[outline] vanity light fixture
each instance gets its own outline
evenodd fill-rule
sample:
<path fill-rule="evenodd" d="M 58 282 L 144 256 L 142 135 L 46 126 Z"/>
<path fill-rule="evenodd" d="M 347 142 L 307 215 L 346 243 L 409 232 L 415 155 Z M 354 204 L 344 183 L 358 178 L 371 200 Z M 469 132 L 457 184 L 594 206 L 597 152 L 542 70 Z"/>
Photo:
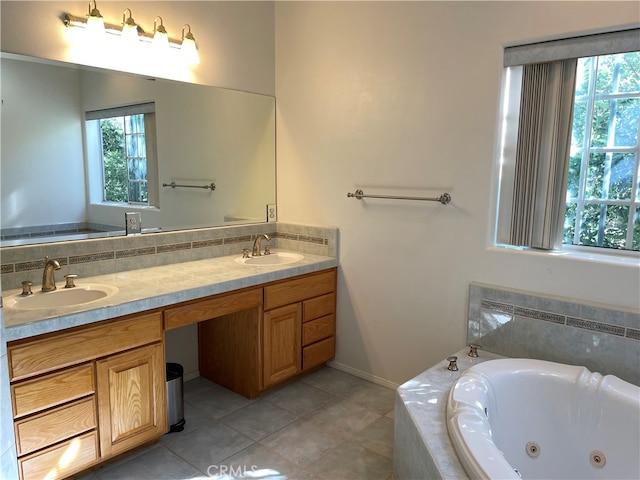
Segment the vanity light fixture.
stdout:
<path fill-rule="evenodd" d="M 165 47 L 169 45 L 169 37 L 167 32 L 163 24 L 162 17 L 158 16 L 154 19 L 154 24 L 153 43 L 158 46 Z M 159 25 L 156 25 L 159 19 Z"/>
<path fill-rule="evenodd" d="M 101 33 L 105 31 L 105 26 L 103 18 L 98 9 L 95 0 L 89 2 L 89 11 L 86 23 L 87 29 L 95 33 Z M 93 4 L 93 8 L 91 8 L 92 2 Z"/>
<path fill-rule="evenodd" d="M 122 26 L 121 34 L 123 38 L 126 38 L 127 40 L 136 41 L 138 40 L 138 27 L 133 18 L 131 10 L 128 8 L 126 8 L 123 13 Z M 127 12 L 128 14 L 128 18 L 126 18 Z"/>
<path fill-rule="evenodd" d="M 197 50 L 195 39 L 191 32 L 189 24 L 185 24 L 182 28 L 182 39 L 181 48 L 185 55 L 191 63 L 199 63 L 199 56 Z M 186 34 L 185 29 L 187 29 Z"/>
<path fill-rule="evenodd" d="M 127 40 L 138 41 L 142 43 L 150 43 L 163 48 L 172 48 L 181 50 L 186 61 L 192 64 L 199 63 L 199 57 L 195 40 L 189 24 L 185 24 L 182 29 L 182 36 L 180 40 L 170 38 L 160 16 L 154 17 L 153 32 L 149 33 L 145 32 L 133 19 L 131 9 L 126 8 L 122 15 L 122 21 L 120 25 L 109 24 L 105 22 L 97 7 L 95 0 L 90 0 L 87 18 L 65 14 L 63 18 L 64 25 L 68 27 L 79 27 L 94 32 L 111 34 Z"/>

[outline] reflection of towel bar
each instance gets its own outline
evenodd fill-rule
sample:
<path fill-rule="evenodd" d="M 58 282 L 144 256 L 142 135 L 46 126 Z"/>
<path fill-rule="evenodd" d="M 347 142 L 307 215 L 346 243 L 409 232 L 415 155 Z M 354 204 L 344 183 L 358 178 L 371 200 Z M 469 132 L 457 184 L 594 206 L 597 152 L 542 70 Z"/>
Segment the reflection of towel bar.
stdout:
<path fill-rule="evenodd" d="M 366 195 L 360 188 L 353 193 L 347 193 L 347 198 L 355 198 L 359 200 L 363 198 L 393 199 L 406 200 L 429 201 L 433 201 L 438 202 L 444 205 L 448 204 L 451 200 L 450 194 L 444 193 L 438 197 L 423 197 L 401 196 L 373 195 Z"/>
<path fill-rule="evenodd" d="M 164 187 L 170 187 L 175 189 L 176 187 L 189 188 L 197 188 L 209 190 L 214 191 L 216 187 L 214 182 L 213 184 L 213 182 L 207 185 L 202 186 L 192 185 L 184 185 L 176 184 L 173 180 L 170 184 L 164 183 L 161 185 Z"/>

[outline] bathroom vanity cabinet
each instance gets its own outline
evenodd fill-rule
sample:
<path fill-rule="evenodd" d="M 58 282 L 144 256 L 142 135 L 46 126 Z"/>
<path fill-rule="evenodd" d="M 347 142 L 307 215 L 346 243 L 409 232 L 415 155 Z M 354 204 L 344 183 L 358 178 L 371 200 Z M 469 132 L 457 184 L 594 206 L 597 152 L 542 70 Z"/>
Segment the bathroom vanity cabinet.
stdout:
<path fill-rule="evenodd" d="M 19 472 L 22 480 L 64 478 L 138 446 L 156 440 L 167 431 L 164 331 L 194 323 L 198 324 L 200 375 L 250 398 L 315 367 L 335 356 L 336 267 L 325 270 L 231 291 L 118 318 L 9 342 L 7 352 Z"/>
<path fill-rule="evenodd" d="M 291 334 L 296 341 L 280 349 L 275 343 L 271 351 L 271 356 L 265 355 L 265 387 L 291 377 L 301 371 L 306 371 L 334 357 L 335 350 L 336 270 L 332 270 L 314 275 L 305 276 L 279 282 L 266 286 L 264 290 L 265 329 L 273 338 L 278 338 L 277 332 L 268 332 L 268 319 L 279 319 L 282 323 L 286 317 L 292 317 L 289 322 Z M 286 364 L 296 361 L 296 370 Z M 291 351 L 291 355 L 283 355 L 286 351 Z"/>
<path fill-rule="evenodd" d="M 200 375 L 247 397 L 252 398 L 264 391 L 322 364 L 335 356 L 336 268 L 266 284 L 261 287 L 231 293 L 222 298 L 215 297 L 211 300 L 197 301 L 165 312 L 165 326 L 183 324 L 188 317 L 193 321 L 199 321 L 199 367 Z M 216 316 L 216 309 L 206 309 L 207 301 L 223 301 L 226 308 L 224 315 Z"/>
<path fill-rule="evenodd" d="M 82 327 L 13 343 L 8 346 L 10 382 L 19 470 L 22 479 L 63 478 L 162 435 L 167 429 L 166 419 L 164 337 L 161 311 L 101 323 L 95 326 Z"/>

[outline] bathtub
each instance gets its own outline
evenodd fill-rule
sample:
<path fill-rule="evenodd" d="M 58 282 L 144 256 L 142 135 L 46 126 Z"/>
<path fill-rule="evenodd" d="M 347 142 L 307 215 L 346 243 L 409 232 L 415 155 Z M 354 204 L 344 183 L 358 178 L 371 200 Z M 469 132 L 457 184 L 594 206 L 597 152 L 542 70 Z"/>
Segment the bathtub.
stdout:
<path fill-rule="evenodd" d="M 640 388 L 611 375 L 603 376 L 580 367 L 538 360 L 509 358 L 487 361 L 467 369 L 453 385 L 449 393 L 446 409 L 446 418 L 449 435 L 457 455 L 470 478 L 501 479 L 640 479 Z"/>

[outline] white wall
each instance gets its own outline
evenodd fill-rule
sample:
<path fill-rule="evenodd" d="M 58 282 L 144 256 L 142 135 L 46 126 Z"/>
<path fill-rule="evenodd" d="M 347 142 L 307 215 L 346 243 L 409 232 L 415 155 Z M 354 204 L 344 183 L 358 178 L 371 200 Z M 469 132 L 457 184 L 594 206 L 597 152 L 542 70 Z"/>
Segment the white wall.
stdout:
<path fill-rule="evenodd" d="M 278 111 L 278 187 L 279 221 L 336 225 L 340 230 L 340 265 L 336 362 L 383 381 L 401 383 L 465 345 L 469 282 L 475 281 L 617 305 L 639 308 L 640 274 L 637 266 L 617 265 L 531 254 L 496 251 L 489 248 L 492 226 L 499 99 L 504 45 L 595 31 L 640 22 L 638 2 L 283 2 L 276 5 L 276 92 Z M 437 195 L 446 190 L 454 197 L 451 206 L 407 202 L 347 199 L 346 193 L 359 187 L 369 193 Z"/>
<path fill-rule="evenodd" d="M 2 122 L 1 139 L 3 162 L 0 179 L 2 195 L 1 208 L 2 227 L 11 228 L 79 222 L 86 221 L 86 207 L 84 193 L 84 165 L 82 145 L 81 105 L 79 91 L 79 79 L 76 71 L 7 59 L 2 59 Z M 55 95 L 50 95 L 47 88 L 48 82 L 57 82 L 60 86 Z"/>

